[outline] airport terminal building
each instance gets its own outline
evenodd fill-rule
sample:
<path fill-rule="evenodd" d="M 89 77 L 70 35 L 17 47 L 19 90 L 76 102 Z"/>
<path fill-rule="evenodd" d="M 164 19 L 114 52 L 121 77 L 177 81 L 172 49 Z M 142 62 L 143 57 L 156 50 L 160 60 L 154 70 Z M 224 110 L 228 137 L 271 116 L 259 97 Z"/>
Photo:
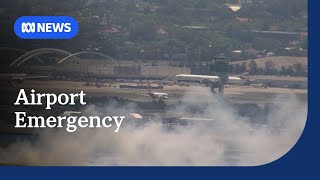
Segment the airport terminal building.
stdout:
<path fill-rule="evenodd" d="M 50 66 L 38 65 L 33 65 L 29 67 L 30 72 L 46 75 L 74 77 L 79 78 L 83 77 L 94 78 L 126 78 L 145 79 L 143 78 L 152 79 L 163 79 L 180 74 L 191 74 L 191 69 L 186 67 L 178 67 L 170 66 L 167 61 L 160 61 L 155 64 L 155 63 L 151 61 L 145 62 L 141 62 L 121 60 L 117 61 L 116 60 L 96 59 L 71 59 L 68 61 L 66 61 L 60 64 Z M 254 84 L 262 84 L 268 87 L 293 88 L 298 89 L 308 89 L 308 83 L 307 78 L 303 77 L 296 77 L 274 76 L 251 76 L 254 80 Z"/>
<path fill-rule="evenodd" d="M 30 67 L 30 70 L 35 73 L 44 73 L 54 75 L 71 75 L 89 77 L 106 77 L 125 78 L 129 78 L 133 77 L 138 78 L 164 78 L 175 75 L 180 74 L 191 74 L 191 69 L 186 67 L 174 67 L 167 64 L 155 64 L 150 62 L 144 63 L 141 62 L 139 63 L 131 61 L 118 61 L 95 59 L 77 59 L 75 60 L 70 60 L 58 65 L 50 66 L 44 66 L 34 65 Z"/>

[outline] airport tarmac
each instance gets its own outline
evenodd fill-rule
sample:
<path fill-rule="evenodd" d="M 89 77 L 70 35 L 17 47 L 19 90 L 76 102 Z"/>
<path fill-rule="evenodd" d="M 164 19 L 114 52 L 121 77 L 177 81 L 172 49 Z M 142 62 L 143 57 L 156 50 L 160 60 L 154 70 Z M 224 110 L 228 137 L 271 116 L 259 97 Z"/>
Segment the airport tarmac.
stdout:
<path fill-rule="evenodd" d="M 52 81 L 26 80 L 21 83 L 1 88 L 1 104 L 0 109 L 6 110 L 7 106 L 11 106 L 13 104 L 5 104 L 8 98 L 14 99 L 17 97 L 20 87 L 29 90 L 34 89 L 38 92 L 59 93 L 76 93 L 83 91 L 87 94 L 86 97 L 91 97 L 95 96 L 102 97 L 106 96 L 122 98 L 137 102 L 152 102 L 152 99 L 149 97 L 138 95 L 138 93 L 147 93 L 147 90 L 119 89 L 119 83 L 114 83 L 109 87 L 86 86 L 85 82 L 63 81 Z M 276 88 L 268 88 L 264 89 L 242 86 L 231 86 L 225 89 L 224 96 L 234 103 L 247 103 L 264 104 L 268 102 L 274 102 L 274 98 L 280 95 L 288 95 L 292 94 L 296 95 L 298 100 L 304 105 L 307 101 L 307 90 L 298 89 Z M 230 142 L 228 138 L 224 136 L 222 137 L 214 137 L 214 140 L 218 142 L 218 144 L 212 144 L 213 147 L 216 145 L 220 145 L 225 147 L 223 154 L 217 159 L 212 159 L 212 163 L 208 161 L 208 165 L 243 165 L 243 159 L 254 160 L 260 158 L 260 151 L 241 149 L 239 145 L 234 145 L 234 142 Z M 117 154 L 117 153 L 107 155 L 103 153 L 104 154 L 95 154 L 82 162 L 70 162 L 70 164 L 81 165 L 153 165 L 159 165 L 159 162 L 140 159 L 127 159 L 123 157 L 121 153 Z M 166 86 L 161 90 L 155 90 L 153 91 L 169 93 L 168 104 L 176 104 L 186 93 L 199 96 L 203 95 L 207 95 L 211 93 L 209 87 L 188 86 L 188 87 L 174 85 L 172 86 Z M 23 135 L 8 134 L 4 134 L 8 140 L 17 138 L 19 138 Z M 244 143 L 250 145 L 250 143 L 255 142 L 259 136 L 252 136 L 253 138 L 246 139 Z M 167 134 L 160 134 L 159 139 L 164 141 L 159 142 L 159 146 L 166 143 L 167 140 L 161 137 Z M 180 141 L 187 141 L 184 136 L 178 136 Z M 140 138 L 139 129 L 136 135 L 130 138 Z M 150 146 L 154 143 L 152 138 L 147 140 Z M 172 152 L 169 147 L 164 147 L 168 152 Z M 215 148 L 208 148 L 207 151 L 215 150 Z M 245 134 L 251 130 L 249 129 L 245 129 Z M 219 141 L 228 142 L 222 145 Z M 175 144 L 176 143 L 173 139 L 171 143 Z M 192 146 L 186 145 L 185 147 L 194 147 Z M 206 165 L 204 160 L 205 164 L 201 163 L 198 165 Z M 185 165 L 179 163 L 175 165 Z M 148 148 L 154 148 L 153 145 Z M 103 137 L 97 136 L 98 139 Z M 279 138 L 275 134 L 274 137 Z M 176 136 L 172 136 L 172 138 L 176 138 Z M 26 137 L 30 139 L 34 137 Z M 182 151 L 184 148 L 178 149 Z M 149 113 L 155 113 L 150 111 Z M 169 165 L 164 163 L 163 165 Z M 203 135 L 198 137 L 203 137 Z M 286 142 L 287 140 L 282 141 Z"/>
<path fill-rule="evenodd" d="M 1 103 L 0 108 L 1 111 L 6 111 L 12 109 L 12 105 L 16 98 L 21 88 L 28 90 L 34 89 L 38 92 L 47 93 L 78 93 L 83 90 L 87 97 L 116 97 L 129 100 L 135 102 L 141 102 L 146 103 L 154 101 L 151 97 L 139 95 L 143 93 L 146 94 L 148 90 L 124 89 L 119 89 L 119 83 L 114 83 L 109 87 L 86 86 L 85 82 L 65 81 L 53 81 L 31 80 L 27 80 L 13 86 L 2 87 L 0 90 L 1 95 L 0 96 Z M 275 88 L 267 88 L 265 89 L 246 86 L 230 86 L 225 88 L 224 95 L 231 103 L 240 104 L 256 104 L 262 108 L 267 103 L 277 101 L 276 96 L 295 94 L 299 103 L 306 103 L 308 97 L 307 90 L 301 89 Z M 187 87 L 175 85 L 171 86 L 164 86 L 164 89 L 153 91 L 169 93 L 165 104 L 174 106 L 180 103 L 181 98 L 183 98 L 186 93 L 200 97 L 212 94 L 209 87 L 191 86 Z M 166 110 L 153 110 L 152 112 L 144 111 L 148 114 L 160 113 L 165 114 L 175 114 L 168 109 Z M 186 98 L 184 102 L 188 101 Z M 133 82 L 132 85 L 136 85 Z"/>
<path fill-rule="evenodd" d="M 119 89 L 119 83 L 112 83 L 110 87 L 106 87 L 86 86 L 84 82 L 67 81 L 48 81 L 30 80 L 26 80 L 20 84 L 16 84 L 14 87 L 10 87 L 4 88 L 8 91 L 16 90 L 20 88 L 32 89 L 32 88 L 39 92 L 52 92 L 56 93 L 61 92 L 70 93 L 79 92 L 83 90 L 88 96 L 115 96 L 135 101 L 151 101 L 151 98 L 139 95 L 139 93 L 147 93 L 147 90 L 125 89 Z M 249 103 L 247 102 L 260 103 L 267 102 L 278 95 L 294 94 L 303 102 L 307 102 L 307 90 L 305 89 L 274 88 L 273 87 L 263 88 L 258 88 L 247 86 L 230 86 L 224 90 L 224 96 L 229 98 L 234 101 L 238 102 Z M 191 86 L 187 87 L 183 86 L 174 85 L 172 86 L 164 86 L 164 89 L 160 90 L 153 90 L 159 92 L 164 92 L 169 94 L 168 102 L 177 100 L 183 96 L 187 92 L 191 94 L 198 94 L 198 95 L 210 93 L 210 87 Z M 132 85 L 136 85 L 134 82 Z"/>

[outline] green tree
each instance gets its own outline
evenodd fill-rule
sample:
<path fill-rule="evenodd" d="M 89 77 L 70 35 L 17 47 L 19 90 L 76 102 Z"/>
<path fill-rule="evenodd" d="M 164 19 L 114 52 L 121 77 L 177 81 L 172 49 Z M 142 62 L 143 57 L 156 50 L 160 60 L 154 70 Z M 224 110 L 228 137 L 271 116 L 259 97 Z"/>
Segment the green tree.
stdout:
<path fill-rule="evenodd" d="M 242 73 L 241 71 L 241 67 L 240 64 L 235 64 L 233 70 L 235 74 L 239 74 Z"/>
<path fill-rule="evenodd" d="M 306 72 L 302 64 L 301 63 L 297 63 L 297 64 L 292 65 L 295 72 L 294 74 L 297 76 L 305 76 L 306 74 Z"/>
<path fill-rule="evenodd" d="M 135 41 L 138 40 L 150 41 L 154 39 L 155 35 L 155 30 L 154 26 L 152 22 L 137 22 L 133 24 L 132 25 L 130 29 L 129 35 L 131 40 Z"/>
<path fill-rule="evenodd" d="M 274 62 L 269 60 L 270 61 L 266 61 L 265 64 L 265 74 L 269 75 L 273 73 L 275 69 L 275 65 Z"/>
<path fill-rule="evenodd" d="M 240 67 L 240 71 L 242 71 L 239 73 L 242 73 L 246 71 L 247 67 L 247 63 L 245 62 L 243 62 Z"/>
<path fill-rule="evenodd" d="M 275 39 L 267 38 L 257 38 L 253 40 L 252 44 L 255 49 L 260 50 L 265 50 L 272 51 L 280 48 L 280 44 L 281 45 L 279 41 Z"/>
<path fill-rule="evenodd" d="M 289 66 L 287 69 L 287 73 L 285 74 L 292 76 L 294 75 L 294 70 L 292 66 Z"/>
<path fill-rule="evenodd" d="M 287 68 L 285 66 L 281 66 L 280 74 L 283 75 L 287 75 Z"/>
<path fill-rule="evenodd" d="M 252 60 L 249 62 L 250 74 L 256 74 L 257 73 L 257 69 L 258 67 L 256 61 Z"/>

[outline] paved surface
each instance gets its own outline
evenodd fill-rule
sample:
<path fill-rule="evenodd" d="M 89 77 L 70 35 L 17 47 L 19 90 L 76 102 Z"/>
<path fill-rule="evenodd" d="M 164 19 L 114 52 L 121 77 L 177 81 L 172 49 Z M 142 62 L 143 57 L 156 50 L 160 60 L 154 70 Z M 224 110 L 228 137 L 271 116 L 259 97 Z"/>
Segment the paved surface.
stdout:
<path fill-rule="evenodd" d="M 6 111 L 10 104 L 6 104 L 8 98 L 16 98 L 17 95 L 20 88 L 24 88 L 28 90 L 32 88 L 39 92 L 70 93 L 80 92 L 82 90 L 89 96 L 115 96 L 140 102 L 148 102 L 152 101 L 151 98 L 139 95 L 136 93 L 146 93 L 146 90 L 138 90 L 120 89 L 118 84 L 112 84 L 116 87 L 104 87 L 98 88 L 94 86 L 84 86 L 85 82 L 59 81 L 24 81 L 23 83 L 8 87 L 1 88 L 1 94 L 0 98 L 1 104 L 0 109 Z M 229 98 L 231 101 L 239 103 L 253 103 L 262 104 L 270 101 L 278 95 L 296 94 L 300 102 L 307 102 L 307 90 L 296 90 L 281 88 L 271 88 L 263 89 L 248 87 L 231 86 L 231 87 L 225 89 L 225 96 Z M 224 150 L 224 155 L 219 157 L 220 159 L 213 159 L 220 165 L 241 165 L 244 159 L 255 159 L 256 154 L 241 150 L 233 145 L 226 137 L 221 137 L 220 141 L 229 141 L 224 145 L 229 146 L 225 152 Z M 102 153 L 90 158 L 91 159 L 84 162 L 75 162 L 79 165 L 153 165 L 149 162 L 145 162 L 142 160 L 138 162 L 124 159 L 119 155 L 115 154 L 107 155 Z M 168 103 L 175 103 L 184 96 L 185 93 L 200 95 L 210 94 L 210 91 L 208 87 L 192 87 L 170 86 L 165 86 L 164 90 L 155 90 L 158 92 L 165 92 L 169 94 L 169 98 Z M 11 139 L 25 137 L 24 135 L 1 134 L 6 137 L 3 139 Z M 6 130 L 5 126 L 1 125 L 1 129 L 6 133 L 17 133 L 16 131 Z M 17 165 L 15 164 L 8 164 L 5 162 L 1 162 L 0 166 L 3 165 Z M 156 161 L 154 165 L 159 165 Z M 211 166 L 216 163 L 210 163 Z"/>

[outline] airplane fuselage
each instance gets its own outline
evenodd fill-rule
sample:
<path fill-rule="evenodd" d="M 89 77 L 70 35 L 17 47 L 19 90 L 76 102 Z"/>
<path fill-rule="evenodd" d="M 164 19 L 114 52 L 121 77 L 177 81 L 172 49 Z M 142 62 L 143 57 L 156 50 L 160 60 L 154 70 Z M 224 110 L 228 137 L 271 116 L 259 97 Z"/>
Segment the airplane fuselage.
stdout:
<path fill-rule="evenodd" d="M 175 76 L 176 80 L 187 81 L 196 81 L 205 82 L 209 81 L 212 82 L 216 82 L 220 81 L 220 77 L 218 76 L 200 75 L 182 74 Z M 251 81 L 249 77 L 246 75 L 240 75 L 239 77 L 235 76 L 229 76 L 228 79 L 228 83 L 231 84 L 237 84 L 241 85 L 245 83 L 246 82 Z"/>
<path fill-rule="evenodd" d="M 160 100 L 167 99 L 168 98 L 168 94 L 166 93 L 151 92 L 149 92 L 149 96 L 154 99 L 159 99 Z"/>

